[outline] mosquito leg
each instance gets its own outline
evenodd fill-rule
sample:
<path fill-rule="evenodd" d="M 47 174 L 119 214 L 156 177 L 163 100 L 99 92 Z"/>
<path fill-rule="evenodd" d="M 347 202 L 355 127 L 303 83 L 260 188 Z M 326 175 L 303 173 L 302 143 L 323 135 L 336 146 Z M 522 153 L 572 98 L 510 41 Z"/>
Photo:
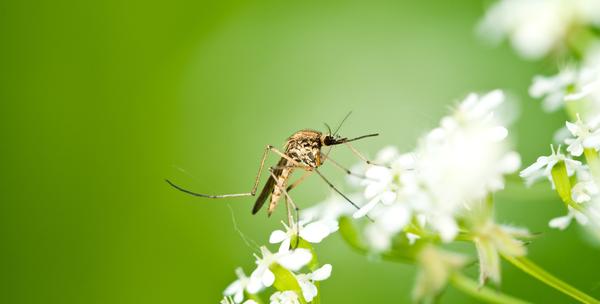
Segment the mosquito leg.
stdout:
<path fill-rule="evenodd" d="M 291 225 L 296 225 L 294 226 L 289 226 L 292 227 L 296 227 L 296 235 L 295 244 L 291 247 L 294 249 L 298 248 L 300 237 L 300 232 L 299 213 L 299 209 L 287 192 L 287 190 L 284 190 L 285 200 L 287 209 L 290 210 L 293 208 L 295 212 L 295 222 Z M 293 216 L 292 219 L 293 221 Z"/>
<path fill-rule="evenodd" d="M 312 171 L 305 171 L 305 173 L 297 180 L 292 184 L 287 187 L 286 190 L 288 192 L 295 188 L 300 184 L 309 176 L 312 174 Z"/>
<path fill-rule="evenodd" d="M 264 150 L 261 160 L 259 169 L 255 178 L 255 182 L 251 192 L 252 194 L 252 196 L 254 196 L 257 190 L 261 174 L 262 174 L 262 170 L 263 170 L 266 159 L 270 150 L 270 145 L 267 145 Z"/>
<path fill-rule="evenodd" d="M 361 154 L 357 149 L 353 147 L 350 143 L 346 142 L 347 143 L 344 143 L 355 155 L 366 163 L 370 165 L 380 166 L 382 167 L 391 168 L 390 166 L 374 163 Z"/>
<path fill-rule="evenodd" d="M 250 192 L 246 193 L 226 194 L 218 195 L 212 195 L 197 193 L 183 188 L 166 179 L 165 181 L 170 185 L 176 189 L 182 192 L 195 196 L 200 197 L 217 199 L 222 198 L 241 197 L 250 196 L 254 196 L 254 193 Z"/>
<path fill-rule="evenodd" d="M 275 187 L 278 187 L 283 194 L 285 198 L 286 208 L 288 215 L 288 224 L 293 230 L 296 226 L 297 237 L 296 235 L 296 244 L 292 247 L 297 248 L 299 241 L 299 231 L 300 227 L 299 222 L 299 209 L 291 197 L 288 192 L 283 186 L 276 182 Z M 269 170 L 272 177 L 277 180 L 271 167 Z M 294 209 L 296 217 L 296 221 L 294 223 L 294 217 L 292 214 L 292 208 Z"/>
<path fill-rule="evenodd" d="M 331 183 L 318 169 L 314 169 L 314 170 L 325 182 L 328 186 L 340 195 L 348 202 L 354 207 L 358 210 L 361 208 L 355 203 L 351 200 L 344 194 Z M 373 221 L 372 219 L 367 216 L 366 216 L 369 220 Z"/>
<path fill-rule="evenodd" d="M 277 183 L 275 183 L 275 187 L 279 188 L 279 189 L 283 194 L 285 198 L 285 205 L 287 210 L 288 216 L 288 223 L 293 229 L 294 225 L 294 217 L 292 214 L 292 207 L 294 208 L 296 215 L 296 219 L 298 220 L 299 211 L 300 211 L 294 202 L 294 201 L 285 188 L 281 184 Z M 277 180 L 277 178 L 273 172 L 273 168 L 269 168 L 269 172 L 273 178 L 273 179 Z"/>
<path fill-rule="evenodd" d="M 339 163 L 328 156 L 326 156 L 326 160 L 327 160 L 334 164 L 334 166 L 335 166 L 343 171 L 347 174 L 350 175 L 363 179 L 369 179 L 368 177 L 362 174 L 357 173 L 353 172 L 340 164 Z"/>
<path fill-rule="evenodd" d="M 297 180 L 294 183 L 287 187 L 286 192 L 286 205 L 288 202 L 288 198 L 289 191 L 290 191 L 295 188 L 304 181 L 307 177 L 311 175 L 313 171 L 305 171 L 305 173 Z M 294 208 L 296 212 L 296 222 L 297 232 L 298 234 L 296 238 L 296 242 L 293 248 L 297 248 L 299 244 L 299 237 L 300 229 L 299 218 L 300 220 L 299 213 L 299 209 L 292 201 L 291 204 Z"/>
<path fill-rule="evenodd" d="M 214 195 L 203 194 L 194 192 L 183 188 L 166 179 L 166 182 L 173 187 L 178 190 L 191 195 L 199 197 L 219 199 L 220 198 L 240 197 L 251 196 L 255 196 L 256 192 L 264 166 L 265 162 L 269 152 L 273 146 L 267 145 L 264 150 L 261 160 L 259 169 L 255 178 L 255 181 L 251 192 L 243 193 L 230 194 Z"/>

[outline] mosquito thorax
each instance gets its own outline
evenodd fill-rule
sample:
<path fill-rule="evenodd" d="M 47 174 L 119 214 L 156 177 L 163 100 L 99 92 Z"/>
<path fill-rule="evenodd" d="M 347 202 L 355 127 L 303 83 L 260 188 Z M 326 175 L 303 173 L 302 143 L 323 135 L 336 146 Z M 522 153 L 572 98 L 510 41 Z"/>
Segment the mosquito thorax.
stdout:
<path fill-rule="evenodd" d="M 312 130 L 301 130 L 289 137 L 286 144 L 286 154 L 296 161 L 314 168 L 318 167 L 322 164 L 320 152 L 322 145 L 323 147 L 322 140 L 323 134 L 320 132 Z"/>

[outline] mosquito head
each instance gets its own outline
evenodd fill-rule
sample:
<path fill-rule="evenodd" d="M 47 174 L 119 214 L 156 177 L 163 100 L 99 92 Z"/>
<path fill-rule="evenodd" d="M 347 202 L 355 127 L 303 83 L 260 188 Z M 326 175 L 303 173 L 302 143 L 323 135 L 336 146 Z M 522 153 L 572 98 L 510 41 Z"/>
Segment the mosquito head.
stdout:
<path fill-rule="evenodd" d="M 328 134 L 323 134 L 321 137 L 321 144 L 324 146 L 330 146 L 342 144 L 347 143 L 365 138 L 370 137 L 378 136 L 380 134 L 374 133 L 376 134 L 371 134 L 360 136 L 355 138 L 349 139 L 345 137 L 341 137 L 337 135 L 333 136 Z"/>
<path fill-rule="evenodd" d="M 321 136 L 321 144 L 324 146 L 331 146 L 340 144 L 345 142 L 349 139 L 345 138 L 341 138 L 341 137 L 337 135 L 325 134 Z"/>

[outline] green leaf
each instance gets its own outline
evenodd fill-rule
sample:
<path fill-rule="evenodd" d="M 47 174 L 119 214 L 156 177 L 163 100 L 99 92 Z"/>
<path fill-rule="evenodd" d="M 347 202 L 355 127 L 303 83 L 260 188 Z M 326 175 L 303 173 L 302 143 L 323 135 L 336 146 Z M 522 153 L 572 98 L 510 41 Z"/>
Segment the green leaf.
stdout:
<path fill-rule="evenodd" d="M 297 281 L 295 276 L 290 271 L 278 264 L 275 263 L 271 265 L 269 269 L 273 272 L 275 276 L 275 280 L 273 285 L 277 290 L 282 291 L 293 291 L 297 293 L 300 303 L 305 304 L 307 303 L 303 296 L 300 286 Z"/>
<path fill-rule="evenodd" d="M 368 248 L 363 242 L 360 238 L 358 232 L 354 226 L 351 219 L 347 217 L 340 217 L 339 222 L 339 231 L 343 239 L 352 247 L 356 250 L 364 253 L 368 253 Z"/>

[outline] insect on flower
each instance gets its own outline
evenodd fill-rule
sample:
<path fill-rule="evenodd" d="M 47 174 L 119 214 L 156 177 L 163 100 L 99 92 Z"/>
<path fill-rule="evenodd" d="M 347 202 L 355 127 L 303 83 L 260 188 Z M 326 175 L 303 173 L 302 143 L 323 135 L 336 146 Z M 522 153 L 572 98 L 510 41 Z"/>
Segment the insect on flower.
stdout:
<path fill-rule="evenodd" d="M 313 173 L 317 173 L 325 183 L 356 208 L 360 208 L 333 185 L 318 169 L 327 160 L 348 174 L 361 176 L 352 172 L 333 160 L 328 155 L 330 151 L 322 152 L 324 148 L 342 144 L 346 145 L 356 156 L 368 164 L 373 164 L 349 143 L 351 142 L 370 137 L 378 136 L 378 134 L 369 134 L 350 139 L 342 137 L 337 134 L 341 126 L 351 113 L 348 113 L 333 133 L 327 124 L 328 132 L 324 133 L 313 130 L 300 130 L 291 135 L 287 140 L 283 152 L 270 145 L 265 147 L 253 188 L 250 192 L 244 193 L 213 195 L 198 193 L 185 189 L 168 180 L 165 180 L 173 187 L 181 191 L 194 196 L 217 199 L 224 198 L 252 196 L 256 195 L 259 182 L 268 154 L 272 152 L 281 157 L 276 166 L 269 168 L 270 176 L 256 200 L 251 214 L 256 214 L 270 197 L 267 210 L 270 217 L 281 198 L 284 196 L 288 213 L 288 222 L 293 223 L 292 208 L 296 211 L 296 218 L 299 209 L 287 193 L 295 188 Z M 303 170 L 305 174 L 293 183 L 288 184 L 291 174 L 296 170 Z"/>

